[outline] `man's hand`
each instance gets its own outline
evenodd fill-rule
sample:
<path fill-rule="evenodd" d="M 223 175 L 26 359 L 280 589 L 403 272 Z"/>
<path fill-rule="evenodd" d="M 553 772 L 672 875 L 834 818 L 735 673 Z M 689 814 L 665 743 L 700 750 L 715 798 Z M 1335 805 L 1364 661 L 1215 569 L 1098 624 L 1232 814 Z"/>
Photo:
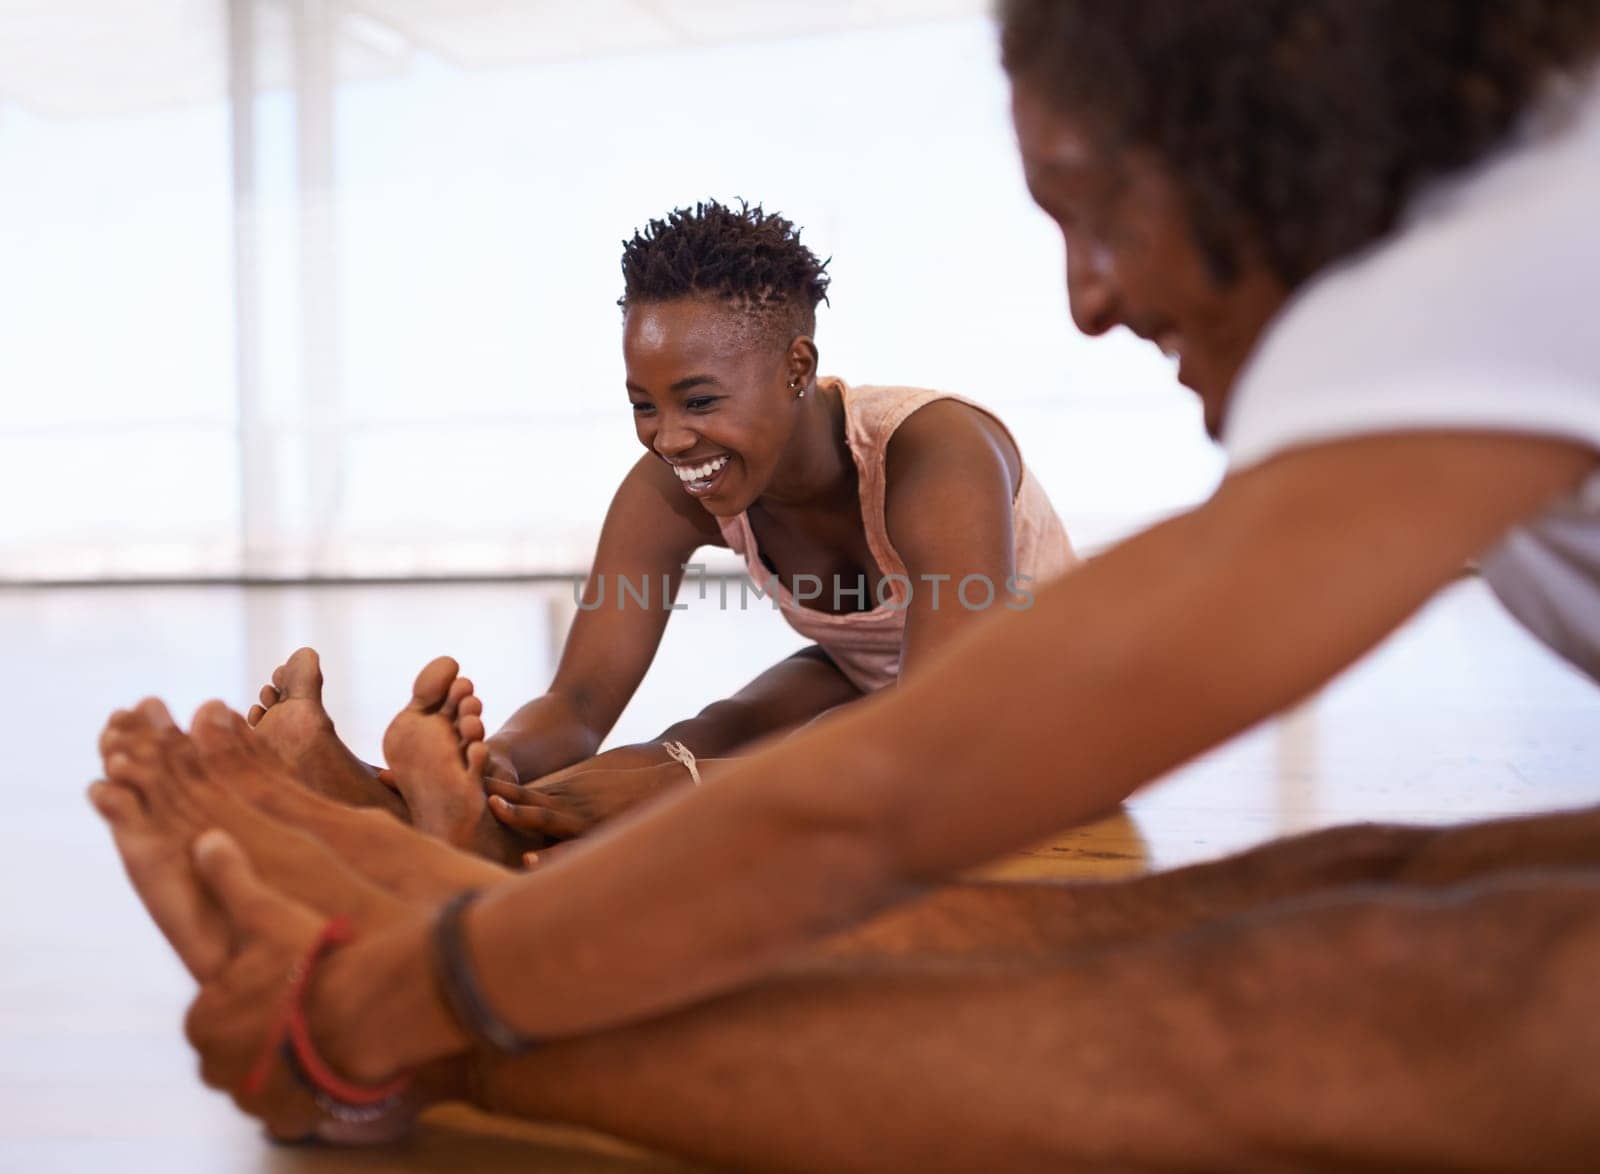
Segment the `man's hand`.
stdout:
<path fill-rule="evenodd" d="M 281 1057 L 274 1057 L 262 1088 L 246 1089 L 247 1080 L 268 1042 L 280 1029 L 290 991 L 290 974 L 307 956 L 325 921 L 320 915 L 268 888 L 256 875 L 238 845 L 224 833 L 210 830 L 195 840 L 194 870 L 222 911 L 232 933 L 227 963 L 204 983 L 185 1017 L 185 1033 L 200 1056 L 202 1079 L 212 1087 L 227 1092 L 242 1110 L 261 1119 L 274 1139 L 297 1140 L 313 1137 L 336 1142 L 377 1142 L 395 1139 L 408 1131 L 417 1106 L 402 1103 L 379 1121 L 353 1126 L 324 1115 L 310 1090 L 289 1071 Z"/>

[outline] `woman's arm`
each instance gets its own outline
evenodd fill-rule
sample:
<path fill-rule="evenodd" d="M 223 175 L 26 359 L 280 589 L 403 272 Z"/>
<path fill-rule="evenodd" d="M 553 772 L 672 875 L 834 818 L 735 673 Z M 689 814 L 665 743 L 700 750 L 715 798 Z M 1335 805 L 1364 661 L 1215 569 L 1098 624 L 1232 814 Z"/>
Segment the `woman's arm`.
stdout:
<path fill-rule="evenodd" d="M 650 741 L 618 747 L 536 781 L 541 789 L 575 774 L 598 769 L 616 769 L 655 765 L 671 760 L 662 747 L 665 742 L 680 741 L 703 759 L 722 758 L 769 735 L 794 729 L 838 706 L 860 698 L 861 694 L 820 647 L 813 645 L 796 651 L 749 682 L 731 697 L 709 703 L 695 717 L 676 722 Z"/>
<path fill-rule="evenodd" d="M 664 749 L 667 742 L 681 742 L 695 755 L 702 780 L 728 770 L 734 763 L 726 756 L 767 736 L 799 727 L 834 708 L 860 698 L 861 694 L 820 648 L 813 646 L 797 652 L 761 674 L 731 698 L 711 703 L 695 718 L 674 724 L 651 742 L 619 747 L 524 786 L 495 778 L 489 782 L 491 811 L 506 825 L 520 831 L 564 838 L 574 837 L 636 805 L 691 782 L 691 774 Z"/>
<path fill-rule="evenodd" d="M 519 1030 L 534 1037 L 580 1034 L 683 1005 L 767 973 L 808 943 L 949 875 L 1104 809 L 1159 774 L 1302 697 L 1367 650 L 1511 526 L 1594 470 L 1596 454 L 1565 441 L 1505 435 L 1407 434 L 1356 439 L 1293 451 L 1230 479 L 1205 506 L 1142 534 L 1040 592 L 1034 608 L 975 626 L 914 678 L 744 762 L 737 771 L 610 827 L 550 867 L 495 888 L 467 918 L 468 947 L 488 1003 Z M 422 926 L 374 936 L 333 956 L 313 998 L 313 1023 L 351 1075 L 371 1078 L 465 1046 L 435 996 Z"/>
<path fill-rule="evenodd" d="M 912 585 L 900 660 L 902 677 L 965 629 L 1013 601 L 1008 588 L 1016 571 L 1011 507 L 1021 479 L 1021 459 L 1007 433 L 991 416 L 961 402 L 947 399 L 920 408 L 897 429 L 887 451 L 885 515 L 891 541 L 902 558 Z M 688 773 L 667 755 L 662 743 L 680 740 L 703 761 L 703 778 L 724 772 L 728 764 L 716 760 L 771 733 L 794 728 L 860 694 L 818 649 L 819 664 L 782 663 L 755 680 L 735 697 L 709 706 L 697 717 L 675 725 L 651 742 L 621 747 L 522 786 L 508 779 L 493 779 L 491 809 L 503 824 L 520 831 L 564 838 L 585 834 L 598 824 L 689 781 Z"/>
<path fill-rule="evenodd" d="M 1005 430 L 988 414 L 953 399 L 928 404 L 908 417 L 892 437 L 886 455 L 885 519 L 891 542 L 903 560 L 912 585 L 901 655 L 900 679 L 918 670 L 957 635 L 1013 602 L 1010 587 L 1016 568 L 1012 505 L 1021 480 L 1021 459 Z"/>
<path fill-rule="evenodd" d="M 534 779 L 593 755 L 638 686 L 655 655 L 688 558 L 702 545 L 722 543 L 713 518 L 683 493 L 668 465 L 649 455 L 637 462 L 615 495 L 604 524 L 595 560 L 549 691 L 518 709 L 488 742 L 494 775 Z"/>

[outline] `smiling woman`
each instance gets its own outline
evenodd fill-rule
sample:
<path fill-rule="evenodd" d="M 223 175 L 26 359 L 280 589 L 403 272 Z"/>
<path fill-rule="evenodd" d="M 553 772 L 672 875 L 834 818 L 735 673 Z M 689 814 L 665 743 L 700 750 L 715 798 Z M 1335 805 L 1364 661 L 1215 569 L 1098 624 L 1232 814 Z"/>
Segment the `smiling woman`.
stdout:
<path fill-rule="evenodd" d="M 986 612 L 1029 606 L 1033 587 L 1062 573 L 1076 561 L 1066 533 L 1007 430 L 990 412 L 946 392 L 896 387 L 856 387 L 819 373 L 814 321 L 830 279 L 791 221 L 754 206 L 709 202 L 652 221 L 625 244 L 622 265 L 626 387 L 643 455 L 615 494 L 571 634 L 549 691 L 520 709 L 490 741 L 491 811 L 511 830 L 572 837 L 619 811 L 718 768 L 702 760 L 686 771 L 683 754 L 714 759 L 892 684 Z M 658 738 L 590 758 L 635 691 L 654 657 L 690 558 L 705 545 L 729 547 L 743 557 L 758 593 L 814 644 Z"/>

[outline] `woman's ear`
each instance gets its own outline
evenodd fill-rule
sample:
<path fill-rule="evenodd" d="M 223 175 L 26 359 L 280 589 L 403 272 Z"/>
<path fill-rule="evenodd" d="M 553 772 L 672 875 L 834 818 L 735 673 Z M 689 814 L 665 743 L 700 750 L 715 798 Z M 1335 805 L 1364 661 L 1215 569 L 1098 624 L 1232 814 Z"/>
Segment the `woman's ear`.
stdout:
<path fill-rule="evenodd" d="M 812 339 L 802 335 L 791 343 L 787 354 L 786 377 L 790 385 L 803 389 L 808 388 L 813 384 L 818 372 L 818 351 Z"/>

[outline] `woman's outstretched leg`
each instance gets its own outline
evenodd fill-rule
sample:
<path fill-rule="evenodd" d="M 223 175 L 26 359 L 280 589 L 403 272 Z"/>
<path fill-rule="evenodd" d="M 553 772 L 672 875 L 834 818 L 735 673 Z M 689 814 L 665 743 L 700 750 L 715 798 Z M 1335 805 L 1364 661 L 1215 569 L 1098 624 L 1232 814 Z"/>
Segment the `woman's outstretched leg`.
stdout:
<path fill-rule="evenodd" d="M 319 794 L 347 805 L 376 807 L 402 819 L 409 818 L 403 800 L 378 780 L 378 770 L 355 755 L 339 737 L 323 703 L 323 678 L 318 654 L 309 647 L 299 649 L 272 673 L 270 682 L 261 689 L 257 703 L 251 707 L 246 720 L 257 736 L 282 759 L 302 785 Z"/>

